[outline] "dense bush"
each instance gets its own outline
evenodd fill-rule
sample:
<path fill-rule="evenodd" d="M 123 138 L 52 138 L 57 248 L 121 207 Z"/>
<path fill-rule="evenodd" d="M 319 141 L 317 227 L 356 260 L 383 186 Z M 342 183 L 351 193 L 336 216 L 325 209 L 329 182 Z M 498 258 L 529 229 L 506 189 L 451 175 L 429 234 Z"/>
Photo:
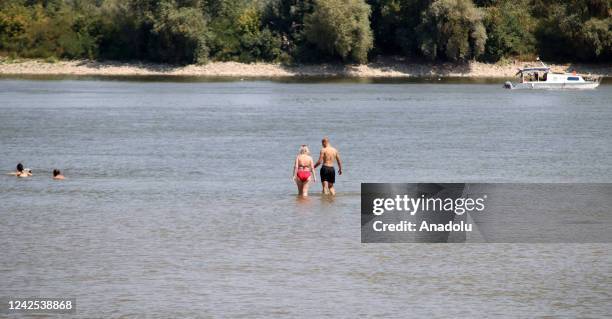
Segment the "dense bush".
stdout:
<path fill-rule="evenodd" d="M 240 61 L 246 62 L 261 61 L 277 61 L 283 57 L 283 53 L 281 49 L 281 40 L 279 36 L 275 34 L 267 27 L 262 28 L 261 21 L 261 11 L 255 7 L 250 7 L 242 12 L 237 21 L 238 29 L 238 33 L 240 41 Z"/>
<path fill-rule="evenodd" d="M 148 45 L 149 58 L 155 61 L 160 61 L 176 63 L 184 62 L 195 63 L 204 63 L 208 60 L 207 33 L 206 24 L 202 10 L 196 7 L 178 7 L 175 1 L 161 1 L 151 13 L 152 15 L 149 22 L 152 27 Z"/>
<path fill-rule="evenodd" d="M 367 62 L 367 56 L 369 51 L 373 46 L 373 39 L 369 21 L 370 7 L 362 0 L 315 0 L 314 11 L 305 17 L 305 26 L 304 30 L 306 39 L 317 47 L 317 49 L 325 55 L 333 57 L 340 57 L 342 60 L 363 63 Z"/>
<path fill-rule="evenodd" d="M 305 17 L 313 11 L 314 4 L 314 0 L 269 0 L 264 7 L 262 18 L 262 23 L 281 38 L 281 49 L 289 56 L 298 61 L 316 61 L 318 58 L 316 50 L 305 38 L 304 33 L 304 23 Z"/>
<path fill-rule="evenodd" d="M 560 61 L 612 61 L 612 9 L 610 0 L 321 0 L 0 0 L 0 55 L 45 58 L 139 60 L 174 63 L 202 63 L 208 60 L 299 62 L 316 62 L 332 59 L 354 62 L 366 62 L 369 55 L 398 55 L 443 60 L 463 60 L 475 58 L 492 61 L 508 58 L 530 59 L 538 55 L 547 60 Z"/>
<path fill-rule="evenodd" d="M 564 59 L 609 61 L 612 57 L 612 22 L 610 0 L 592 0 L 590 1 L 546 1 L 546 9 L 541 16 L 541 22 L 536 33 L 538 40 L 538 48 L 544 59 Z"/>
<path fill-rule="evenodd" d="M 419 47 L 423 54 L 427 57 L 434 59 L 441 57 L 451 60 L 460 60 L 477 57 L 483 53 L 487 36 L 482 20 L 482 15 L 480 10 L 474 6 L 472 2 L 468 0 L 436 0 L 423 12 L 421 23 L 417 28 Z"/>
<path fill-rule="evenodd" d="M 108 18 L 101 20 L 99 32 L 99 55 L 102 59 L 125 60 L 144 60 L 148 59 L 147 42 L 150 31 L 150 26 L 144 23 L 144 14 L 139 14 L 133 3 L 120 1 L 106 1 L 100 9 L 100 15 Z"/>
<path fill-rule="evenodd" d="M 375 39 L 375 48 L 378 54 L 401 54 L 409 56 L 420 55 L 420 51 L 418 43 L 418 35 L 416 31 L 417 26 L 421 23 L 421 15 L 431 4 L 431 0 L 369 0 L 373 11 L 372 18 L 372 22 Z"/>
<path fill-rule="evenodd" d="M 492 6 L 485 9 L 485 13 L 484 24 L 486 29 L 487 37 L 484 56 L 487 61 L 497 61 L 504 57 L 515 57 L 523 59 L 532 59 L 537 55 L 536 46 L 536 40 L 534 34 L 536 23 L 530 12 L 526 1 L 503 0 L 496 6 Z"/>
<path fill-rule="evenodd" d="M 262 9 L 258 6 L 252 4 L 246 5 L 238 9 L 234 6 L 234 10 L 226 10 L 219 15 L 212 18 L 213 56 L 216 60 L 236 60 L 242 62 L 271 61 L 275 62 L 281 60 L 284 56 L 281 46 L 281 38 L 278 34 L 274 33 L 267 27 L 262 25 Z"/>
<path fill-rule="evenodd" d="M 87 10 L 79 10 L 76 15 L 74 8 L 66 6 L 53 6 L 45 7 L 40 4 L 26 6 L 26 1 L 1 1 L 0 6 L 0 50 L 13 53 L 25 57 L 51 57 L 74 58 L 84 57 L 95 58 L 97 51 L 97 41 L 94 28 L 97 22 L 97 16 L 89 14 Z"/>

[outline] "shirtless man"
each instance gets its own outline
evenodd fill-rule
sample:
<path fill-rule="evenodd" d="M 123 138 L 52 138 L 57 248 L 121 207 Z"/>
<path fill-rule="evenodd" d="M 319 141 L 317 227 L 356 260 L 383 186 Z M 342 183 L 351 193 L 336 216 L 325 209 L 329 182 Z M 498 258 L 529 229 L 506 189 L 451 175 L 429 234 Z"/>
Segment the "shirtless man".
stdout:
<path fill-rule="evenodd" d="M 329 137 L 324 137 L 322 141 L 322 147 L 319 158 L 317 162 L 314 166 L 315 168 L 322 164 L 320 175 L 324 194 L 329 195 L 327 194 L 335 195 L 334 182 L 335 184 L 335 176 L 334 161 L 336 161 L 338 165 L 338 174 L 342 176 L 342 165 L 339 153 L 336 149 L 329 144 Z"/>

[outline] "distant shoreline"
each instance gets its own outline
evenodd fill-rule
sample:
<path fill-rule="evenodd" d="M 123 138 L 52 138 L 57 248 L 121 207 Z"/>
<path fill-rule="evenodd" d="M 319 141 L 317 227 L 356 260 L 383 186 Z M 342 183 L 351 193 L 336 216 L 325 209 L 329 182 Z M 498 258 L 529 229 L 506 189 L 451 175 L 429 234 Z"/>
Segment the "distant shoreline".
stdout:
<path fill-rule="evenodd" d="M 235 62 L 212 62 L 205 65 L 193 65 L 179 66 L 139 62 L 124 62 L 79 60 L 48 62 L 41 60 L 27 59 L 21 59 L 13 61 L 6 58 L 0 58 L 0 75 L 78 75 L 89 76 L 184 76 L 207 77 L 243 77 L 248 78 L 263 77 L 336 77 L 377 78 L 425 77 L 499 78 L 508 78 L 514 76 L 518 68 L 525 66 L 527 62 L 515 62 L 503 64 L 493 64 L 477 62 L 457 63 L 439 63 L 404 61 L 396 59 L 387 59 L 362 65 L 323 64 L 301 65 L 285 65 L 269 63 L 257 63 L 247 64 Z M 575 70 L 580 73 L 589 73 L 601 75 L 608 77 L 612 76 L 612 64 L 568 64 L 550 64 L 553 71 Z"/>

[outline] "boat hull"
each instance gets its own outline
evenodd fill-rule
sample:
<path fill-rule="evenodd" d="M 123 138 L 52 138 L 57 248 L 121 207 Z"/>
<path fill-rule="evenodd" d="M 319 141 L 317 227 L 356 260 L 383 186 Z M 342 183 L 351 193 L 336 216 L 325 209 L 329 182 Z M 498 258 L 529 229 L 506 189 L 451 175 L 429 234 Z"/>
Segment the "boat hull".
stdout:
<path fill-rule="evenodd" d="M 574 90 L 589 89 L 594 89 L 598 87 L 600 83 L 599 81 L 595 82 L 592 82 L 588 82 L 572 83 L 561 83 L 531 82 L 522 83 L 508 82 L 505 83 L 504 87 L 510 89 L 542 89 L 549 90 L 570 89 Z"/>

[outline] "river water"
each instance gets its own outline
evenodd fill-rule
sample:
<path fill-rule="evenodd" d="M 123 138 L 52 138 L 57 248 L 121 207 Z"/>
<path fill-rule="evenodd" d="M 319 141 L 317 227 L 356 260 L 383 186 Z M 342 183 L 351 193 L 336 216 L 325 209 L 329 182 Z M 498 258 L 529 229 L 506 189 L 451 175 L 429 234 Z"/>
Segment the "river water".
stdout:
<path fill-rule="evenodd" d="M 0 175 L 0 296 L 77 297 L 77 317 L 149 316 L 154 317 L 323 317 L 386 316 L 471 317 L 506 316 L 603 317 L 612 313 L 612 244 L 360 244 L 360 182 L 612 182 L 612 85 L 606 84 L 594 91 L 505 91 L 497 80 L 474 83 L 435 80 L 378 82 L 342 80 L 278 81 L 199 81 L 176 79 L 60 79 L 49 80 L 0 78 L 0 169 L 10 173 L 19 161 L 34 171 L 33 178 L 24 179 Z M 290 179 L 292 162 L 300 144 L 308 144 L 315 155 L 325 134 L 340 151 L 345 163 L 344 175 L 337 177 L 337 198 L 322 198 L 320 185 L 313 185 L 311 198 L 300 200 Z M 60 168 L 68 178 L 60 182 L 50 179 L 52 169 Z"/>

